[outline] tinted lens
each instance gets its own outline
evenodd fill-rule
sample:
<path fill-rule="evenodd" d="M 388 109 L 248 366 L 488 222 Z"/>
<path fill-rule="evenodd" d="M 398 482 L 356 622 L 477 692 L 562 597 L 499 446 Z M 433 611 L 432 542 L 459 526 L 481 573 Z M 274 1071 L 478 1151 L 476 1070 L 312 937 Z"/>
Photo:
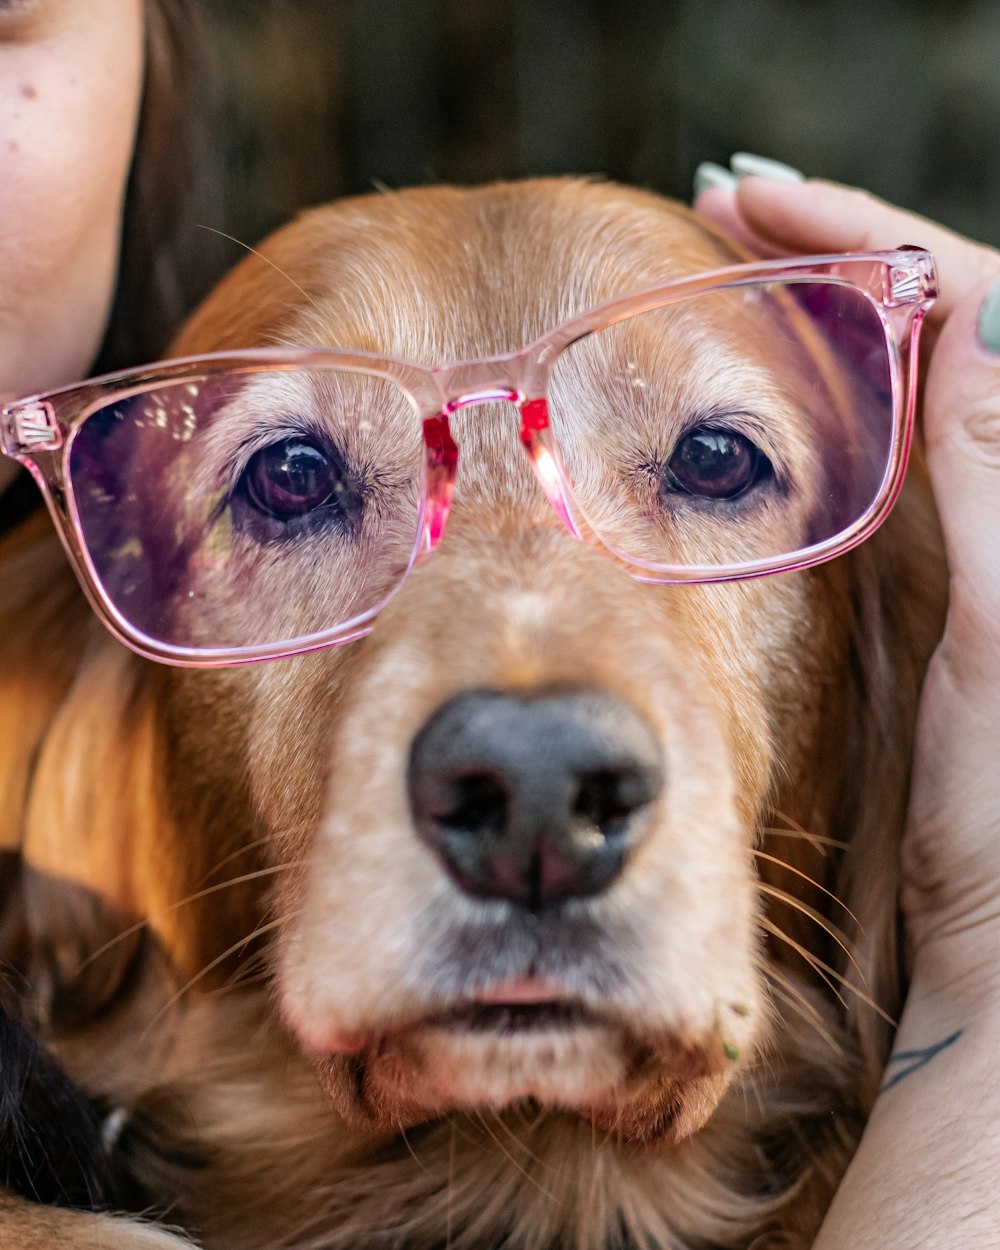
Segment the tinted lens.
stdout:
<path fill-rule="evenodd" d="M 364 374 L 312 369 L 219 374 L 162 385 L 94 411 L 79 427 L 70 450 L 69 469 L 73 498 L 96 578 L 118 613 L 136 630 L 162 645 L 200 650 L 254 647 L 303 639 L 362 617 L 380 606 L 404 577 L 416 548 L 422 463 L 420 427 L 408 395 L 390 382 Z"/>
<path fill-rule="evenodd" d="M 591 526 L 613 550 L 649 567 L 715 568 L 765 562 L 839 539 L 869 513 L 883 492 L 895 448 L 892 367 L 887 339 L 877 310 L 861 292 L 835 283 L 809 282 L 743 286 L 696 296 L 595 332 L 567 349 L 556 362 L 549 393 L 551 424 L 581 508 Z"/>

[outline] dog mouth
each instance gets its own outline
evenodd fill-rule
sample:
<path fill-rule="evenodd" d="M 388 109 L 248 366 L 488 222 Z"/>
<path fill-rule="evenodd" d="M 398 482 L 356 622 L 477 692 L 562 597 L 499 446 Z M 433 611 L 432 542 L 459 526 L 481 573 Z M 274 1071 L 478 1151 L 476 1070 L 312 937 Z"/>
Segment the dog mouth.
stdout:
<path fill-rule="evenodd" d="M 469 1004 L 429 1018 L 423 1023 L 428 1027 L 475 1032 L 491 1032 L 509 1035 L 541 1030 L 563 1030 L 594 1022 L 592 1014 L 587 1012 L 580 1003 L 553 1003 L 532 1005 L 512 1003 L 508 1004 L 499 1003 L 491 1005 Z"/>
<path fill-rule="evenodd" d="M 367 1129 L 416 1125 L 452 1112 L 469 1113 L 523 1106 L 585 1119 L 602 1131 L 625 1131 L 630 1137 L 684 1137 L 710 1115 L 733 1074 L 733 1065 L 712 1038 L 646 1035 L 615 1013 L 590 1006 L 583 998 L 567 995 L 524 1001 L 528 994 L 505 995 L 487 991 L 372 1030 L 352 1048 L 316 1056 L 319 1079 L 342 1112 Z"/>
<path fill-rule="evenodd" d="M 552 983 L 525 977 L 511 979 L 479 990 L 475 990 L 406 1018 L 355 1032 L 337 1030 L 320 1039 L 316 1037 L 307 1049 L 317 1059 L 334 1053 L 352 1054 L 393 1044 L 394 1040 L 429 1033 L 457 1038 L 464 1037 L 516 1042 L 519 1038 L 527 1041 L 547 1035 L 560 1035 L 565 1038 L 575 1033 L 596 1029 L 621 1029 L 621 1023 Z"/>
<path fill-rule="evenodd" d="M 373 1023 L 362 1032 L 325 1032 L 310 1051 L 321 1084 L 342 1112 L 367 1129 L 419 1124 L 447 1113 L 506 1108 L 523 1103 L 581 1117 L 611 1132 L 627 1111 L 629 1134 L 685 1135 L 711 1113 L 734 1072 L 733 1058 L 713 1031 L 658 1028 L 616 1009 L 616 1004 L 584 982 L 524 969 L 457 988 L 453 993 Z M 695 1099 L 685 1112 L 687 1091 Z"/>
<path fill-rule="evenodd" d="M 434 1013 L 420 1021 L 421 1028 L 446 1030 L 450 1033 L 491 1034 L 503 1039 L 542 1033 L 569 1033 L 573 1029 L 606 1027 L 609 1021 L 578 999 L 567 998 L 543 985 L 535 985 L 526 980 L 525 983 L 507 983 L 475 995 L 471 999 Z"/>

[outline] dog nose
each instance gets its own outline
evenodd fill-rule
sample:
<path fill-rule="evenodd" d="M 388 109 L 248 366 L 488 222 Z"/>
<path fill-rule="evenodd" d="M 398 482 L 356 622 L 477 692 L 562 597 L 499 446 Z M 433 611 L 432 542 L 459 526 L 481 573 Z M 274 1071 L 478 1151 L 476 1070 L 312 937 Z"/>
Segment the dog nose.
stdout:
<path fill-rule="evenodd" d="M 603 891 L 617 878 L 641 830 L 647 810 L 663 787 L 661 752 L 652 731 L 629 703 L 597 690 L 531 696 L 488 690 L 462 693 L 445 703 L 430 717 L 413 741 L 408 770 L 409 795 L 416 828 L 462 890 L 475 897 L 505 899 L 533 910 Z"/>

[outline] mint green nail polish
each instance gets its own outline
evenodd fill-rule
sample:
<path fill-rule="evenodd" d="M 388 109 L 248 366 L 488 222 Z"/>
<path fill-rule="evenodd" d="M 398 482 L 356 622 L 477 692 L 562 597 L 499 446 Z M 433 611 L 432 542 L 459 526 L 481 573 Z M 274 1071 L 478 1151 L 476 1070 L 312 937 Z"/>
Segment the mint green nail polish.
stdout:
<path fill-rule="evenodd" d="M 981 306 L 978 321 L 978 335 L 984 347 L 991 352 L 1000 353 L 1000 275 L 993 282 Z"/>
<path fill-rule="evenodd" d="M 804 175 L 798 170 L 784 163 L 750 153 L 738 152 L 731 157 L 730 163 L 733 173 L 740 177 L 755 176 L 782 183 L 795 183 L 804 181 Z"/>
<path fill-rule="evenodd" d="M 693 191 L 695 199 L 703 192 L 710 189 L 734 190 L 738 181 L 737 177 L 727 169 L 722 166 L 709 162 L 703 162 L 697 168 L 694 174 L 693 185 Z"/>

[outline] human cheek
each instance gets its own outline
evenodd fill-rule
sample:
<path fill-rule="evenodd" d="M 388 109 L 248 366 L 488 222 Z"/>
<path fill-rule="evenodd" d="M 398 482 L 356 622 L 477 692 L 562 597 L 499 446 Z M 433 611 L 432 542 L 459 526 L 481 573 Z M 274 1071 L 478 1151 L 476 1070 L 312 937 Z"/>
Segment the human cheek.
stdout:
<path fill-rule="evenodd" d="M 86 18 L 56 20 L 35 39 L 0 43 L 0 321 L 0 392 L 21 394 L 77 379 L 87 371 L 103 334 L 114 284 L 123 195 L 130 160 L 141 85 L 142 25 L 140 4 L 116 0 L 89 0 Z"/>

